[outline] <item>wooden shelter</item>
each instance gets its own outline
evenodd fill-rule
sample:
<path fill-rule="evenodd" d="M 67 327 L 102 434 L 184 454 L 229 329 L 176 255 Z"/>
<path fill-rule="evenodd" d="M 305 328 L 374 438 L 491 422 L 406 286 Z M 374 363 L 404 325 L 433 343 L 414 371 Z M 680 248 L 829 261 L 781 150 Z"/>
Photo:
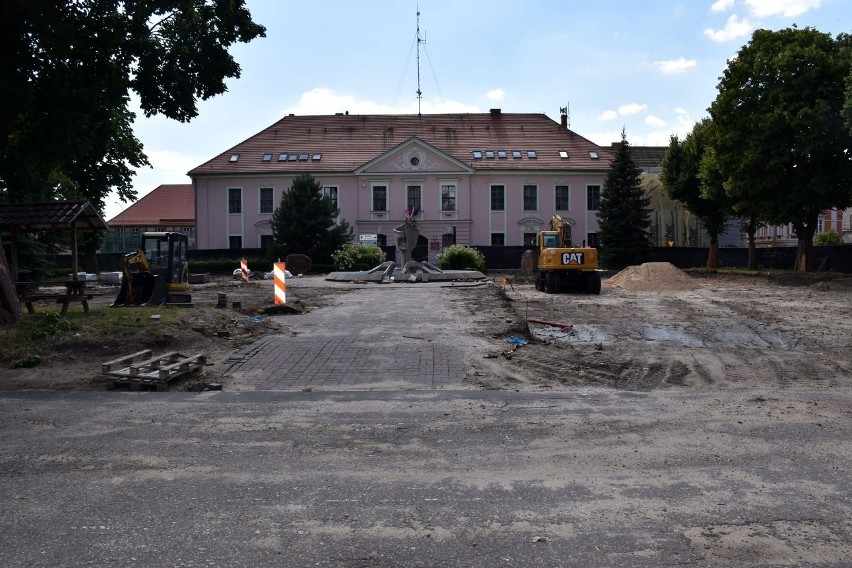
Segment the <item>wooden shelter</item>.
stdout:
<path fill-rule="evenodd" d="M 11 238 L 10 258 L 7 271 L 5 256 L 0 246 L 0 321 L 19 321 L 22 316 L 17 293 L 14 285 L 18 280 L 18 262 L 17 239 L 19 234 L 47 231 L 69 230 L 71 234 L 72 282 L 74 287 L 78 289 L 77 230 L 108 230 L 108 226 L 96 209 L 87 201 L 48 201 L 11 204 L 0 204 L 0 231 L 9 231 Z"/>

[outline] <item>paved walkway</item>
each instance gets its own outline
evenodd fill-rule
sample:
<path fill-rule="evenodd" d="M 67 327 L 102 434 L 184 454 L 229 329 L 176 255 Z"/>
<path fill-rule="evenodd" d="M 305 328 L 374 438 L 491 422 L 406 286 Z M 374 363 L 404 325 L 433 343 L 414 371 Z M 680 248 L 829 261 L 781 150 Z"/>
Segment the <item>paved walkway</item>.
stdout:
<path fill-rule="evenodd" d="M 231 390 L 268 390 L 412 388 L 462 388 L 466 372 L 463 349 L 453 342 L 465 327 L 466 316 L 459 311 L 463 303 L 453 301 L 454 289 L 469 284 L 421 283 L 356 286 L 351 293 L 340 296 L 337 304 L 300 315 L 281 316 L 281 322 L 297 334 L 267 336 L 234 355 L 218 372 L 232 376 Z"/>

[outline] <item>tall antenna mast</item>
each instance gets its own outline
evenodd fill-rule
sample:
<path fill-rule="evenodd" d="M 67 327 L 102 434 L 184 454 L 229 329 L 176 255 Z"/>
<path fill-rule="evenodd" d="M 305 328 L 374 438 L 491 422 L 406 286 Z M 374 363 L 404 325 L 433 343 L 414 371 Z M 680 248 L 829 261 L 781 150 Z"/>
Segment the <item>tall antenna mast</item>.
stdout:
<path fill-rule="evenodd" d="M 421 106 L 422 92 L 420 86 L 420 44 L 426 41 L 421 39 L 420 34 L 419 18 L 420 14 L 418 5 L 417 10 L 417 34 L 416 38 L 417 46 L 417 91 L 416 91 L 418 103 L 418 116 L 422 115 L 421 114 Z"/>

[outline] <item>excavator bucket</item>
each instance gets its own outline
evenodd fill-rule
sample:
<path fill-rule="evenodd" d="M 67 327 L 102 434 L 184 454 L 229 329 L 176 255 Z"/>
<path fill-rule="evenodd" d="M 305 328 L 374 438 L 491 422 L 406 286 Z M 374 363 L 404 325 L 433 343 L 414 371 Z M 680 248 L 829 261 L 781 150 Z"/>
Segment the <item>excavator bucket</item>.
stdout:
<path fill-rule="evenodd" d="M 163 275 L 154 275 L 148 272 L 132 273 L 129 279 L 125 276 L 122 280 L 121 288 L 112 306 L 119 306 L 140 305 L 155 306 L 165 304 L 166 296 L 165 280 Z"/>

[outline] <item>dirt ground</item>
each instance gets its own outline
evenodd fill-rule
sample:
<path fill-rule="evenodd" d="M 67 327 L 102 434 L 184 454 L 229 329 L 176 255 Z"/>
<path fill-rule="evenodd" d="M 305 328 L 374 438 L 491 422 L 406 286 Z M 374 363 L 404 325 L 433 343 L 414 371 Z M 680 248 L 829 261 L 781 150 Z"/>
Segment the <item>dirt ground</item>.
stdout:
<path fill-rule="evenodd" d="M 715 275 L 689 276 L 669 265 L 655 263 L 605 278 L 601 296 L 570 294 L 549 295 L 535 290 L 531 278 L 518 275 L 491 275 L 487 285 L 454 289 L 472 334 L 464 340 L 473 370 L 468 384 L 487 389 L 546 390 L 587 385 L 633 390 L 645 390 L 672 387 L 796 387 L 820 389 L 852 384 L 852 278 L 810 278 Z M 33 368 L 11 369 L 12 359 L 0 361 L 0 389 L 104 389 L 107 383 L 99 368 L 103 362 L 144 349 L 207 355 L 205 372 L 173 386 L 178 391 L 208 380 L 211 371 L 236 351 L 266 334 L 287 332 L 287 318 L 272 318 L 262 313 L 271 303 L 270 281 L 255 281 L 245 284 L 223 279 L 191 288 L 195 308 L 169 308 L 178 314 L 169 327 L 151 318 L 159 309 L 147 308 L 136 318 L 140 333 L 113 337 L 91 337 L 84 328 L 30 344 L 27 349 L 40 355 L 42 362 Z M 346 285 L 323 285 L 322 277 L 310 277 L 313 285 L 288 287 L 288 305 L 301 312 L 331 306 L 348 290 Z M 107 309 L 117 291 L 113 286 L 94 289 L 93 310 Z M 227 294 L 228 308 L 215 307 L 221 293 Z M 526 345 L 513 347 L 508 338 L 525 339 Z"/>
<path fill-rule="evenodd" d="M 529 344 L 515 350 L 505 364 L 519 382 L 555 389 L 563 385 L 596 385 L 633 390 L 645 390 L 672 386 L 705 387 L 795 387 L 821 389 L 852 383 L 852 278 L 775 277 L 712 275 L 702 277 L 690 276 L 669 264 L 650 263 L 655 266 L 632 267 L 605 280 L 601 296 L 568 294 L 550 295 L 539 292 L 529 283 L 511 283 L 505 295 L 522 320 L 539 320 L 572 326 L 563 328 L 537 323 L 529 323 Z M 482 386 L 499 386 L 482 377 Z"/>

